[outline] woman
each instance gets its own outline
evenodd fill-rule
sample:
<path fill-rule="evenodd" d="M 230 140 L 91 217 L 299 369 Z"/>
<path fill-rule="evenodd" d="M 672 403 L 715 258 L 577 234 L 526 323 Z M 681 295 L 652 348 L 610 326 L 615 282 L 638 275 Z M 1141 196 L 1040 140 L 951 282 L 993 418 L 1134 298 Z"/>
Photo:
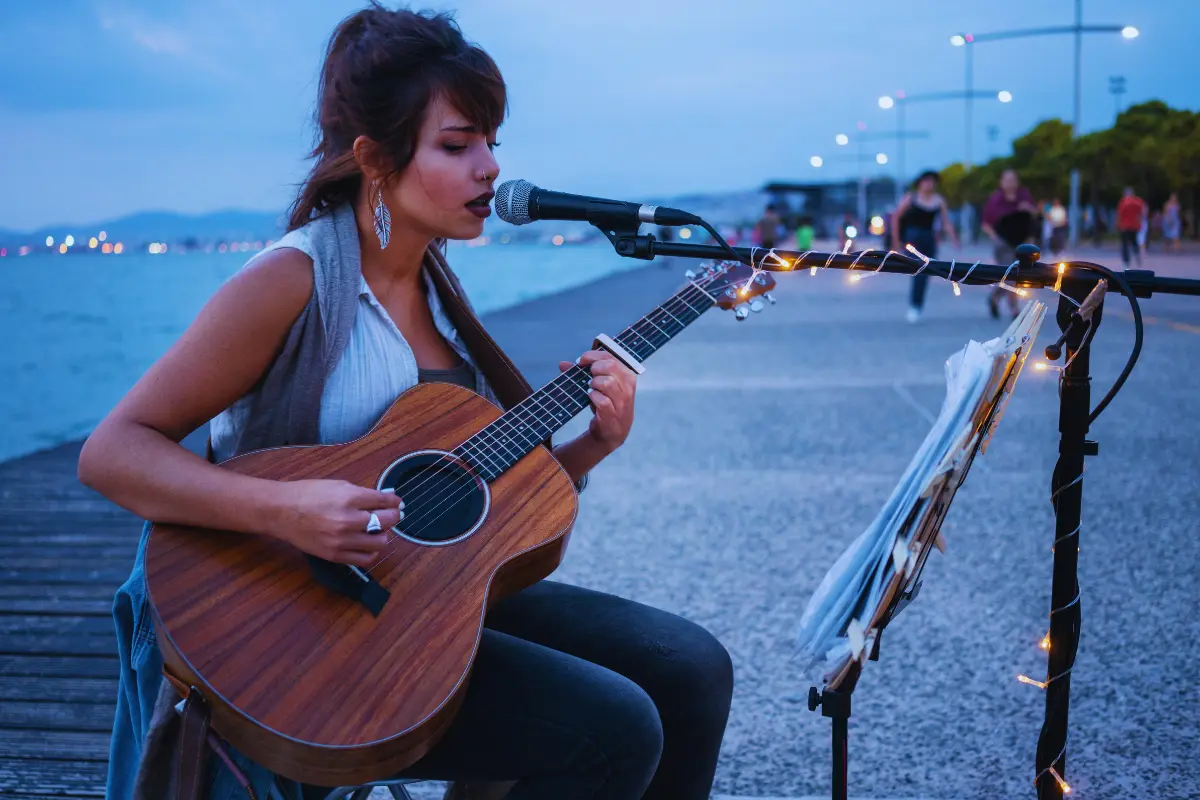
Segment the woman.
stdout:
<path fill-rule="evenodd" d="M 981 229 L 992 239 L 994 246 L 994 257 L 998 265 L 1008 265 L 1016 261 L 1015 248 L 1030 239 L 1033 216 L 1037 210 L 1028 189 L 1020 185 L 1019 177 L 1014 169 L 1005 169 L 1001 175 L 998 189 L 989 197 L 982 216 Z M 995 286 L 989 294 L 988 302 L 989 312 L 993 318 L 999 318 L 999 302 L 1003 297 L 1008 302 L 1011 315 L 1015 318 L 1018 313 L 1017 295 Z"/>
<path fill-rule="evenodd" d="M 1178 252 L 1182 228 L 1181 207 L 1176 194 L 1171 193 L 1162 210 L 1162 227 L 1164 240 L 1168 243 L 1172 252 Z"/>
<path fill-rule="evenodd" d="M 904 246 L 910 244 L 926 256 L 937 258 L 937 238 L 935 232 L 935 223 L 940 216 L 942 230 L 946 232 L 957 250 L 959 241 L 950 217 L 946 201 L 937 191 L 940 177 L 936 171 L 926 171 L 919 176 L 916 182 L 916 192 L 905 194 L 895 212 L 896 224 L 892 226 L 891 248 L 898 252 L 904 252 Z M 922 312 L 929 276 L 923 273 L 913 276 L 907 320 L 911 323 L 917 323 Z"/>
<path fill-rule="evenodd" d="M 287 236 L 223 285 L 176 344 L 146 374 L 89 437 L 78 463 L 81 481 L 145 519 L 275 536 L 308 553 L 347 564 L 369 565 L 386 544 L 383 534 L 400 520 L 402 497 L 337 481 L 276 482 L 239 476 L 198 458 L 178 443 L 212 417 L 213 450 L 220 459 L 281 440 L 255 432 L 288 430 L 303 386 L 322 385 L 314 430 L 319 443 L 345 442 L 369 430 L 398 394 L 425 379 L 456 382 L 490 395 L 486 381 L 445 312 L 428 275 L 439 241 L 480 236 L 498 169 L 492 150 L 506 107 L 506 87 L 491 57 L 466 42 L 451 17 L 371 7 L 344 19 L 331 38 L 322 73 L 317 114 L 321 135 L 312 172 L 294 204 Z M 488 616 L 470 685 L 452 727 L 428 755 L 405 772 L 405 776 L 462 781 L 516 781 L 511 798 L 708 798 L 733 688 L 729 655 L 706 630 L 668 613 L 598 592 L 544 581 L 499 603 Z M 144 599 L 144 539 L 133 572 L 114 603 L 122 665 L 119 705 L 112 741 L 108 793 L 110 800 L 129 797 L 145 746 L 162 662 Z M 576 480 L 624 442 L 633 420 L 634 374 L 604 353 L 588 351 L 580 361 L 591 366 L 594 417 L 586 434 L 553 450 L 566 471 Z M 343 347 L 318 369 L 292 352 L 294 339 L 340 306 L 350 309 Z M 231 751 L 232 759 L 263 798 L 272 782 L 295 797 L 301 789 Z M 246 796 L 223 759 L 209 758 L 210 798 Z M 278 373 L 290 380 L 274 405 L 261 401 Z M 341 248 L 329 258 L 330 230 Z"/>

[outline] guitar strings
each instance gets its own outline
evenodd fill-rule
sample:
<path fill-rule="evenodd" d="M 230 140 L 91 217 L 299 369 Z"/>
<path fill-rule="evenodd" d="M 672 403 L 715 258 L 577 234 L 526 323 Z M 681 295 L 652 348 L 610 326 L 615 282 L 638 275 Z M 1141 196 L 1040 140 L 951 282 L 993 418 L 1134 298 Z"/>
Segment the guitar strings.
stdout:
<path fill-rule="evenodd" d="M 459 501 L 469 496 L 476 489 L 472 483 L 464 487 L 452 490 L 440 496 L 435 496 L 433 500 L 439 501 L 437 505 L 427 511 L 423 509 L 418 514 L 414 514 L 413 521 L 419 517 L 426 517 L 435 511 L 440 512 L 431 518 L 427 519 L 417 529 L 403 532 L 408 536 L 416 536 L 429 527 L 452 510 Z M 660 328 L 657 333 L 651 334 L 657 342 L 639 334 L 648 342 L 657 346 L 663 344 L 671 338 L 670 334 Z M 369 573 L 397 552 L 394 544 L 379 561 L 367 571 Z M 402 537 L 397 535 L 390 542 L 394 542 Z M 573 369 L 582 369 L 580 366 Z M 414 499 L 414 505 L 418 504 Z"/>
<path fill-rule="evenodd" d="M 580 376 L 574 370 L 579 369 L 586 373 L 586 368 L 575 367 L 552 380 L 542 389 L 526 398 L 481 431 L 458 446 L 450 454 L 422 468 L 429 476 L 426 480 L 408 490 L 409 497 L 415 504 L 418 499 L 417 492 L 435 478 L 436 468 L 445 463 L 452 463 L 466 456 L 473 456 L 482 461 L 482 467 L 495 468 L 492 460 L 502 465 L 509 454 L 497 444 L 506 444 L 503 436 L 516 433 L 526 438 L 519 426 L 523 424 L 529 426 L 530 421 L 542 425 L 546 424 L 544 418 L 535 413 L 547 410 L 544 399 L 550 400 L 574 417 L 582 408 L 572 412 L 546 390 L 559 389 L 570 399 L 574 399 L 560 383 L 573 385 L 575 378 Z M 679 292 L 663 304 L 663 308 L 674 302 L 681 303 L 692 311 L 696 311 L 682 296 L 693 289 L 704 292 L 699 286 L 693 284 Z M 661 346 L 661 342 L 652 341 L 631 326 L 627 331 L 631 331 L 656 348 Z M 655 326 L 657 333 L 650 334 L 657 337 L 661 333 L 668 340 L 672 336 L 650 320 L 644 320 Z M 494 426 L 498 426 L 490 438 L 479 436 Z M 540 438 L 523 443 L 536 445 Z M 483 447 L 490 447 L 492 452 L 487 452 Z M 521 417 L 522 413 L 528 413 L 528 418 Z M 678 318 L 671 314 L 672 318 L 679 322 Z M 546 398 L 537 397 L 544 393 Z"/>
<path fill-rule="evenodd" d="M 446 494 L 444 494 L 440 497 L 435 496 L 432 500 L 442 501 L 439 504 L 429 511 L 424 511 L 418 512 L 420 516 L 428 516 L 428 514 L 439 509 L 443 509 L 443 506 L 448 506 L 434 517 L 425 522 L 422 526 L 413 531 L 410 535 L 416 535 L 427 528 L 451 510 L 458 501 L 469 495 L 474 489 L 474 485 L 469 485 L 461 489 L 453 490 L 450 492 L 448 498 Z M 650 342 L 658 346 L 671 338 L 671 334 L 663 330 L 656 325 L 654 326 L 658 328 L 658 332 L 654 334 L 655 338 L 661 340 L 658 342 Z M 540 411 L 546 408 L 541 398 L 539 398 L 527 407 L 520 409 L 523 411 L 528 411 L 532 412 L 535 406 Z M 514 407 L 514 410 L 522 406 L 536 397 L 536 394 L 528 398 L 516 407 Z M 678 301 L 683 302 L 680 296 L 682 293 L 672 298 L 668 302 Z M 428 484 L 433 478 L 431 477 L 422 484 L 423 486 Z M 535 434 L 535 441 L 532 443 L 536 444 L 536 441 L 540 441 L 540 437 Z M 423 501 L 431 499 L 426 496 L 419 498 Z M 413 494 L 415 506 L 417 503 L 417 496 Z M 559 376 L 559 378 L 555 379 L 557 381 L 564 376 Z M 542 421 L 539 419 L 535 418 L 538 423 Z M 685 303 L 684 304 L 691 308 L 690 304 Z M 582 369 L 580 366 L 573 369 Z M 530 444 L 532 442 L 527 441 L 526 444 Z M 566 375 L 573 371 L 571 369 Z M 419 515 L 414 515 L 414 519 Z M 674 318 L 674 314 L 670 316 Z M 428 466 L 425 470 L 429 470 Z M 694 308 L 690 309 L 694 311 Z M 441 459 L 444 461 L 447 459 Z"/>
<path fill-rule="evenodd" d="M 410 497 L 415 503 L 418 497 L 415 493 L 435 478 L 436 469 L 444 463 L 452 463 L 466 456 L 476 457 L 485 467 L 494 468 L 492 461 L 502 465 L 509 454 L 497 444 L 505 444 L 504 436 L 516 433 L 526 438 L 519 425 L 529 426 L 530 421 L 545 425 L 545 420 L 534 412 L 535 403 L 539 412 L 547 409 L 539 395 L 544 393 L 547 398 L 574 417 L 582 408 L 572 412 L 558 401 L 548 389 L 558 389 L 569 398 L 573 399 L 561 383 L 572 385 L 580 373 L 569 370 L 551 381 L 542 389 L 523 400 L 492 423 L 457 447 L 450 454 L 422 468 L 429 475 L 428 479 L 408 490 Z M 704 289 L 694 284 L 679 291 L 661 306 L 665 311 L 668 304 L 679 302 L 694 312 L 694 308 L 682 297 L 687 291 L 696 290 L 704 293 Z M 661 345 L 649 339 L 631 326 L 626 330 L 632 332 L 656 348 Z M 670 335 L 652 321 L 644 319 L 669 339 Z M 482 436 L 493 426 L 497 426 L 492 434 Z M 525 440 L 525 444 L 536 444 L 538 440 L 531 441 Z M 667 310 L 668 314 L 679 323 L 677 318 Z M 529 413 L 527 418 L 522 417 L 522 413 Z"/>
<path fill-rule="evenodd" d="M 471 494 L 475 488 L 473 482 L 464 488 L 454 489 L 440 496 L 428 497 L 428 492 L 425 496 L 411 495 L 414 505 L 418 505 L 418 497 L 421 504 L 428 500 L 438 500 L 438 505 L 428 511 L 421 510 L 411 518 L 413 522 L 419 517 L 426 516 L 433 511 L 442 509 L 437 515 L 427 521 L 414 531 L 404 531 L 407 536 L 415 536 L 423 531 L 453 509 L 458 502 Z M 702 286 L 698 283 L 694 283 L 672 296 L 669 300 L 662 304 L 662 308 L 678 323 L 683 325 L 667 307 L 673 303 L 678 303 L 694 313 L 695 309 L 683 297 L 685 293 L 692 289 L 698 290 L 711 300 L 712 296 L 704 289 L 716 281 L 719 274 L 708 276 L 707 282 Z M 499 418 L 496 422 L 502 422 L 513 412 L 530 412 L 532 417 L 535 406 L 537 411 L 543 411 L 550 408 L 543 403 L 546 398 L 558 403 L 549 393 L 544 399 L 537 396 L 543 392 L 539 391 L 515 406 Z M 673 335 L 661 328 L 651 320 L 646 319 L 656 330 L 651 333 L 652 339 L 630 327 L 629 329 L 656 348 L 670 340 Z M 427 486 L 434 480 L 433 469 L 443 463 L 451 462 L 450 458 L 444 457 L 422 469 L 430 476 L 413 490 Z M 557 377 L 548 384 L 546 388 L 550 388 L 563 379 L 568 377 L 577 369 L 585 371 L 581 366 L 577 366 Z M 394 554 L 396 549 L 394 545 L 386 553 L 382 559 L 369 569 L 368 573 L 376 568 Z M 510 430 L 506 433 L 520 432 L 516 424 L 509 420 Z M 470 443 L 478 434 L 462 444 L 456 450 Z M 484 443 L 493 445 L 502 440 L 497 439 L 488 443 L 485 438 Z M 396 535 L 389 544 L 403 537 Z M 542 419 L 534 416 L 535 421 L 544 423 Z M 519 413 L 512 416 L 519 417 Z"/>

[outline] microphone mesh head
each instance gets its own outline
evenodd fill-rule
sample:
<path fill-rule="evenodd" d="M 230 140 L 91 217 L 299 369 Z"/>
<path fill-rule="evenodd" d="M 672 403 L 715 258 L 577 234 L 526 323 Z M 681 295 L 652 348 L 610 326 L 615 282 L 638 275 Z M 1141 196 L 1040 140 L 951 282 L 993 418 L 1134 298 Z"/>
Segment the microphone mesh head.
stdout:
<path fill-rule="evenodd" d="M 514 225 L 520 225 L 527 224 L 533 221 L 529 211 L 529 201 L 531 193 L 536 187 L 532 184 L 524 180 L 512 180 L 502 184 L 496 189 L 495 204 L 496 212 L 500 219 Z"/>

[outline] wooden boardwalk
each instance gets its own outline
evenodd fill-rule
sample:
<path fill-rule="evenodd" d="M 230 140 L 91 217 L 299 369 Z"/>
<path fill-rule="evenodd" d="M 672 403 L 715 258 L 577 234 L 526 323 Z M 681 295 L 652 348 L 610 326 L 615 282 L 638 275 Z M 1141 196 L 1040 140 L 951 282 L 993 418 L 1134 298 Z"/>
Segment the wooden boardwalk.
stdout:
<path fill-rule="evenodd" d="M 140 532 L 140 521 L 79 484 L 74 474 L 80 443 L 72 443 L 0 465 L 0 624 L 0 798 L 103 797 L 109 741 L 117 693 L 118 660 L 111 608 L 113 593 L 129 573 Z"/>

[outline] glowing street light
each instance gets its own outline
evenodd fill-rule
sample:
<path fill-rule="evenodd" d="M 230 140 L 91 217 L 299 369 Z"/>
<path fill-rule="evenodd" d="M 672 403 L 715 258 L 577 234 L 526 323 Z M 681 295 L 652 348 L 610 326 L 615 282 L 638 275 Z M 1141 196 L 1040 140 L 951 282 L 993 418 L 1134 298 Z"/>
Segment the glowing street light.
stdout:
<path fill-rule="evenodd" d="M 815 168 L 820 168 L 823 164 L 823 159 L 819 156 L 814 155 L 810 159 L 810 164 Z"/>
<path fill-rule="evenodd" d="M 958 47 L 966 45 L 966 40 L 964 36 L 956 34 L 950 38 L 950 43 L 954 46 Z"/>
<path fill-rule="evenodd" d="M 878 153 L 875 158 L 877 164 L 882 165 L 886 165 L 888 162 L 888 158 L 886 154 L 882 153 Z"/>
<path fill-rule="evenodd" d="M 1124 26 L 1121 31 L 1121 35 L 1126 39 L 1133 39 L 1138 37 L 1140 33 L 1139 29 L 1133 26 Z"/>
<path fill-rule="evenodd" d="M 997 98 L 999 102 L 1003 103 L 1007 103 L 1012 101 L 1013 95 L 1008 91 L 1002 90 L 997 93 Z"/>
<path fill-rule="evenodd" d="M 844 133 L 840 133 L 835 136 L 835 141 L 838 146 L 844 146 L 848 144 L 849 140 L 848 136 Z"/>
<path fill-rule="evenodd" d="M 47 236 L 45 240 L 45 245 L 48 247 L 52 247 L 54 244 L 54 238 L 51 236 Z"/>
<path fill-rule="evenodd" d="M 890 109 L 896 104 L 893 98 L 889 96 L 883 96 L 879 98 L 878 103 L 879 107 L 883 109 Z"/>
<path fill-rule="evenodd" d="M 65 243 L 67 247 L 74 246 L 75 242 L 75 238 L 71 235 L 67 235 L 65 239 Z"/>

